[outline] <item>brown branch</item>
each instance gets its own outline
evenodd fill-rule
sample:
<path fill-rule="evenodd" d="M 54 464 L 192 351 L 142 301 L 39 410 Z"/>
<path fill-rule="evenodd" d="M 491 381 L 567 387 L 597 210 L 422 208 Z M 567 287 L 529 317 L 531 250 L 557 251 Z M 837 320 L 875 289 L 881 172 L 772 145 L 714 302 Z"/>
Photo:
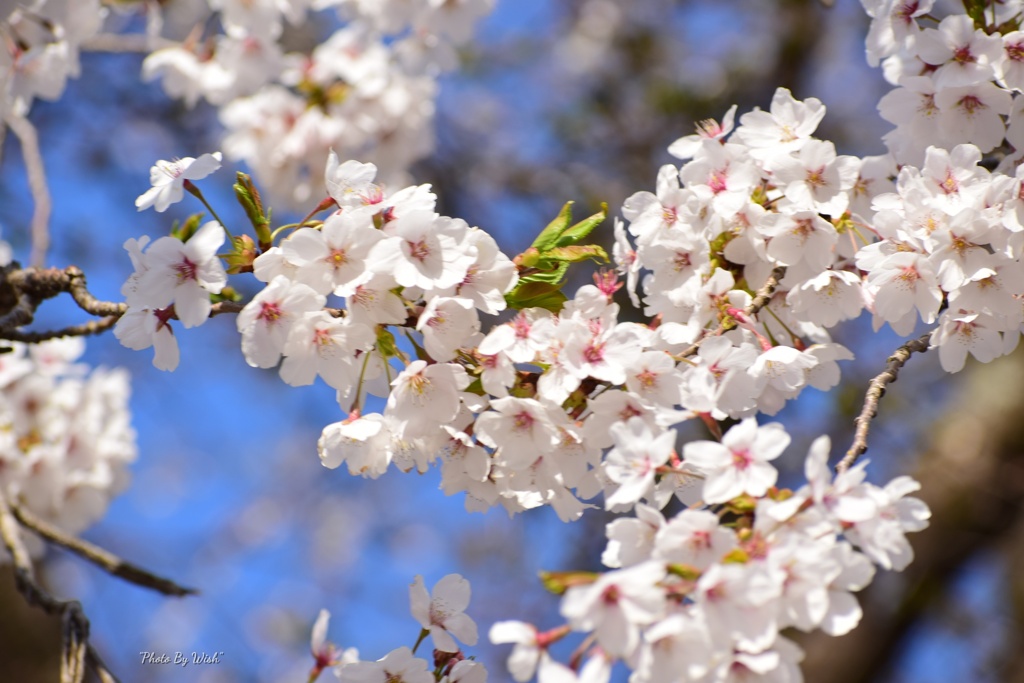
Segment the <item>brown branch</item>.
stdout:
<path fill-rule="evenodd" d="M 4 330 L 0 324 L 0 339 L 29 343 L 38 343 L 56 338 L 93 335 L 101 333 L 114 326 L 120 316 L 109 316 L 105 318 L 67 327 L 63 329 L 37 332 L 28 332 L 17 330 Z"/>
<path fill-rule="evenodd" d="M 871 421 L 877 414 L 879 401 L 885 393 L 887 385 L 896 381 L 900 370 L 915 352 L 922 353 L 928 350 L 931 331 L 916 339 L 912 340 L 901 346 L 887 359 L 886 369 L 872 380 L 866 393 L 862 409 L 855 421 L 856 427 L 854 441 L 842 460 L 834 467 L 837 473 L 843 472 L 853 465 L 860 456 L 867 451 L 867 439 Z"/>
<path fill-rule="evenodd" d="M 164 594 L 178 597 L 197 594 L 197 590 L 180 586 L 172 581 L 155 575 L 148 571 L 130 563 L 102 548 L 83 540 L 69 535 L 33 514 L 18 504 L 9 505 L 14 516 L 21 525 L 47 540 L 68 550 L 93 563 L 113 575 L 135 584 Z"/>
<path fill-rule="evenodd" d="M 36 581 L 31 561 L 23 543 L 17 521 L 2 490 L 0 490 L 0 538 L 12 558 L 16 587 L 29 604 L 39 607 L 49 614 L 61 616 L 63 625 L 63 640 L 61 660 L 61 683 L 80 683 L 84 680 L 86 660 L 93 666 L 103 681 L 115 680 L 103 664 L 101 659 L 88 642 L 89 623 L 78 601 L 67 601 L 56 599 L 43 589 Z"/>
<path fill-rule="evenodd" d="M 754 316 L 767 305 L 786 272 L 786 266 L 776 266 L 765 283 L 756 293 L 750 304 L 742 310 L 746 316 Z M 720 324 L 716 330 L 704 336 L 682 352 L 676 358 L 687 358 L 696 354 L 703 343 L 709 338 L 718 336 L 737 327 L 735 319 L 728 317 Z"/>

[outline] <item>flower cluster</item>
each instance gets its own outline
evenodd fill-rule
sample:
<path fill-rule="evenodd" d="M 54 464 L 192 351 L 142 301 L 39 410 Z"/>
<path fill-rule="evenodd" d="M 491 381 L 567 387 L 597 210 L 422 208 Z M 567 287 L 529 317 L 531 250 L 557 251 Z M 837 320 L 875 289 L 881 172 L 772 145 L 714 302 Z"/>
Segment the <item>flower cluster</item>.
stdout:
<path fill-rule="evenodd" d="M 324 669 L 330 668 L 338 680 L 344 683 L 386 682 L 391 683 L 487 683 L 487 669 L 473 658 L 467 659 L 453 638 L 457 637 L 467 645 L 475 645 L 477 641 L 476 623 L 465 613 L 470 597 L 470 583 L 458 574 L 448 574 L 435 585 L 432 594 L 428 593 L 421 576 L 417 576 L 410 588 L 410 604 L 413 617 L 421 624 L 422 630 L 413 648 L 405 646 L 393 650 L 377 661 L 361 661 L 357 650 L 351 647 L 342 652 L 326 639 L 329 612 L 322 610 L 312 630 L 311 645 L 314 662 L 309 678 L 310 683 L 316 680 Z M 428 634 L 434 642 L 433 666 L 426 660 L 415 656 L 416 651 Z"/>
<path fill-rule="evenodd" d="M 489 11 L 494 0 L 406 1 L 327 0 L 318 2 L 251 2 L 239 0 L 207 0 L 196 7 L 195 26 L 201 26 L 215 12 L 223 29 L 201 39 L 196 31 L 176 44 L 153 51 L 143 63 L 143 80 L 161 79 L 165 91 L 192 107 L 201 97 L 218 107 L 226 132 L 222 147 L 230 159 L 244 161 L 268 188 L 290 188 L 281 198 L 301 205 L 322 191 L 318 173 L 332 148 L 373 160 L 389 179 L 403 178 L 408 167 L 433 149 L 432 127 L 438 74 L 456 64 L 455 47 L 470 38 L 474 22 Z M 284 53 L 281 41 L 285 23 L 298 24 L 307 20 L 308 10 L 333 8 L 345 23 L 308 53 Z"/>
<path fill-rule="evenodd" d="M 78 57 L 81 44 L 99 32 L 106 11 L 99 0 L 78 0 L 71 2 L 60 0 L 36 0 L 20 6 L 8 2 L 0 13 L 0 31 L 5 37 L 0 52 L 0 116 L 23 116 L 27 114 L 35 98 L 54 101 L 63 93 L 68 78 L 79 76 L 80 67 Z"/>
<path fill-rule="evenodd" d="M 129 382 L 125 370 L 93 369 L 75 362 L 85 349 L 81 338 L 66 338 L 29 346 L 15 342 L 0 358 L 0 485 L 6 498 L 69 533 L 79 533 L 102 517 L 110 498 L 124 489 L 128 482 L 127 465 L 136 458 L 135 433 L 131 427 L 128 406 Z"/>
<path fill-rule="evenodd" d="M 220 293 L 227 282 L 226 272 L 217 254 L 226 237 L 224 230 L 216 221 L 209 221 L 184 241 L 176 236 L 164 236 L 150 244 L 148 237 L 128 240 L 125 244 L 135 269 L 121 289 L 129 308 L 116 323 L 114 332 L 119 341 L 128 348 L 139 350 L 155 347 L 154 366 L 164 370 L 173 370 L 179 362 L 178 346 L 169 322 L 175 316 L 186 327 L 194 327 L 204 323 L 211 313 L 210 295 Z M 166 189 L 170 185 L 162 185 L 153 189 Z M 154 183 L 158 181 L 154 170 Z"/>
<path fill-rule="evenodd" d="M 516 681 L 529 681 L 538 667 L 541 682 L 566 668 L 548 655 L 548 647 L 574 630 L 592 634 L 594 647 L 578 678 L 589 683 L 608 683 L 612 661 L 622 658 L 633 670 L 632 683 L 717 682 L 744 680 L 800 681 L 800 648 L 779 633 L 786 628 L 823 631 L 837 637 L 857 626 L 862 612 L 853 594 L 867 586 L 875 574 L 874 564 L 897 571 L 907 567 L 913 556 L 904 534 L 925 528 L 930 512 L 920 500 L 906 496 L 919 487 L 910 477 L 898 477 L 883 488 L 866 482 L 863 463 L 842 473 L 833 482 L 828 466 L 829 438 L 816 439 L 805 462 L 807 484 L 795 492 L 773 488 L 777 474 L 768 461 L 778 456 L 790 440 L 779 424 L 757 426 L 748 418 L 727 432 L 721 442 L 693 442 L 686 445 L 683 458 L 706 472 L 702 496 L 707 503 L 722 503 L 717 512 L 689 507 L 668 520 L 655 508 L 637 504 L 635 517 L 618 518 L 607 526 L 608 543 L 601 560 L 615 570 L 599 575 L 576 573 L 548 576 L 549 585 L 565 592 L 560 608 L 566 624 L 544 632 L 529 624 L 513 621 L 496 623 L 489 634 L 494 643 L 514 643 L 508 666 Z"/>

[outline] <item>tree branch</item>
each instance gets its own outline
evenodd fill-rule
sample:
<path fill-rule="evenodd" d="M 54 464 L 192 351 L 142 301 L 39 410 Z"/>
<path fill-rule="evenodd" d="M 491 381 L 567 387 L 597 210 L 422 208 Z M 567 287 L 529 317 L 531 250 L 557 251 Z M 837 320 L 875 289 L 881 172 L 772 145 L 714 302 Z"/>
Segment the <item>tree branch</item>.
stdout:
<path fill-rule="evenodd" d="M 34 332 L 28 332 L 17 330 L 4 330 L 0 324 L 0 339 L 32 344 L 63 337 L 84 336 L 99 334 L 114 326 L 120 316 L 109 316 L 102 319 L 71 326 L 57 330 Z"/>
<path fill-rule="evenodd" d="M 102 548 L 83 540 L 69 535 L 31 513 L 20 505 L 14 504 L 9 506 L 14 516 L 21 525 L 47 540 L 68 550 L 93 563 L 113 575 L 140 586 L 165 594 L 179 597 L 196 594 L 197 590 L 181 586 L 168 579 L 157 576 L 148 571 L 130 563 Z"/>
<path fill-rule="evenodd" d="M 748 316 L 754 316 L 767 305 L 779 284 L 780 280 L 785 276 L 786 266 L 776 266 L 765 283 L 756 293 L 750 304 L 742 311 Z M 718 336 L 737 327 L 737 322 L 731 317 L 725 319 L 714 332 L 704 336 L 682 352 L 677 358 L 687 358 L 696 354 L 703 343 L 709 338 Z"/>
<path fill-rule="evenodd" d="M 49 221 L 51 210 L 51 199 L 47 184 L 44 166 L 35 128 L 25 116 L 9 113 L 5 120 L 20 141 L 34 206 L 31 229 L 32 248 L 30 262 L 33 266 L 42 267 L 45 263 L 50 241 L 49 230 Z"/>
<path fill-rule="evenodd" d="M 897 349 L 887 360 L 886 370 L 879 374 L 870 382 L 861 412 L 855 420 L 856 428 L 854 441 L 842 460 L 834 467 L 837 473 L 843 472 L 853 465 L 860 456 L 867 451 L 867 438 L 871 421 L 877 414 L 879 401 L 885 393 L 887 385 L 896 381 L 900 370 L 914 352 L 922 353 L 928 350 L 931 331 L 916 339 L 909 341 Z"/>
<path fill-rule="evenodd" d="M 65 601 L 57 599 L 41 588 L 36 581 L 31 561 L 23 543 L 17 521 L 2 490 L 0 490 L 0 538 L 12 558 L 17 589 L 29 604 L 39 607 L 49 614 L 62 616 L 63 638 L 61 661 L 61 683 L 81 683 L 84 679 L 87 660 L 103 681 L 116 681 L 103 664 L 101 659 L 88 642 L 89 623 L 78 601 Z"/>

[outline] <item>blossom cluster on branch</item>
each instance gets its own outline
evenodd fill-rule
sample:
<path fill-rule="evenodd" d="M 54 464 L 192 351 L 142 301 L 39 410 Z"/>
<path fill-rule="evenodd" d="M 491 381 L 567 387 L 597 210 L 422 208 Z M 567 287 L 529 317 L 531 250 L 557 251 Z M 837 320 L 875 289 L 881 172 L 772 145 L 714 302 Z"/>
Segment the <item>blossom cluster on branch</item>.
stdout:
<path fill-rule="evenodd" d="M 932 17 L 933 1 L 863 0 L 872 21 L 866 53 L 895 87 L 878 106 L 897 128 L 884 138 L 890 153 L 867 158 L 839 155 L 833 143 L 813 137 L 826 112 L 822 102 L 777 89 L 769 108 L 707 121 L 668 148 L 683 163 L 660 168 L 654 189 L 629 196 L 615 221 L 613 257 L 586 239 L 605 218 L 606 208 L 574 224 L 571 201 L 522 253 L 509 258 L 486 231 L 438 212 L 430 185 L 408 185 L 399 171 L 426 152 L 435 74 L 489 2 L 318 2 L 312 8 L 338 7 L 351 22 L 305 58 L 284 57 L 277 46 L 286 22 L 299 22 L 308 3 L 209 1 L 225 32 L 156 51 L 145 62 L 144 77 L 162 76 L 167 90 L 193 104 L 200 96 L 222 108 L 228 157 L 248 160 L 259 180 L 238 173 L 235 192 L 251 224 L 244 231 L 221 221 L 196 184 L 221 167 L 220 152 L 156 164 L 137 208 L 162 211 L 188 194 L 200 199 L 214 220 L 194 216 L 155 241 L 145 237 L 126 242 L 134 270 L 123 286 L 126 310 L 112 308 L 117 338 L 131 349 L 155 348 L 155 366 L 172 371 L 179 362 L 176 334 L 222 312 L 235 312 L 244 358 L 253 368 L 273 368 L 293 387 L 322 380 L 336 390 L 342 419 L 324 428 L 317 446 L 322 465 L 365 477 L 439 466 L 445 494 L 464 493 L 468 511 L 501 506 L 511 514 L 548 505 L 565 522 L 577 520 L 602 496 L 604 509 L 625 514 L 607 526 L 606 573 L 548 573 L 544 583 L 560 596 L 565 623 L 546 631 L 512 620 L 491 628 L 492 642 L 516 644 L 508 665 L 518 681 L 605 683 L 618 659 L 632 668 L 632 683 L 800 680 L 800 650 L 781 633 L 788 628 L 842 635 L 856 626 L 862 612 L 853 594 L 869 584 L 877 567 L 899 571 L 914 557 L 905 535 L 925 528 L 929 514 L 909 476 L 879 486 L 866 482 L 861 443 L 831 477 L 828 437 L 816 439 L 805 461 L 806 485 L 780 489 L 775 466 L 791 439 L 779 423 L 757 424 L 757 414 L 774 415 L 806 388 L 832 389 L 851 351 L 831 338 L 836 326 L 869 311 L 876 329 L 887 323 L 902 336 L 923 324 L 946 372 L 960 371 L 969 355 L 986 362 L 1015 348 L 1024 322 L 1024 172 L 1017 170 L 1024 139 L 1021 2 L 964 2 L 966 14 Z M 438 649 L 433 668 L 403 647 L 372 663 L 327 647 L 325 615 L 313 632 L 314 678 L 330 665 L 342 681 L 482 681 L 483 670 L 465 664 L 455 639 L 474 645 L 477 627 L 465 615 L 469 586 L 455 576 L 444 578 L 431 598 L 419 578 L 412 588 L 413 612 Z M 256 185 L 310 210 L 299 223 L 274 226 Z M 562 291 L 574 263 L 615 261 L 570 297 Z M 50 93 L 30 70 L 7 70 L 6 92 Z M 574 631 L 587 634 L 567 666 L 555 661 L 548 648 Z M 251 272 L 263 288 L 244 304 L 228 280 Z M 702 423 L 715 440 L 680 443 L 677 427 Z M 623 288 L 645 322 L 623 322 L 616 293 Z M 368 410 L 370 393 L 384 400 L 381 413 Z M 675 498 L 682 512 L 662 513 Z"/>

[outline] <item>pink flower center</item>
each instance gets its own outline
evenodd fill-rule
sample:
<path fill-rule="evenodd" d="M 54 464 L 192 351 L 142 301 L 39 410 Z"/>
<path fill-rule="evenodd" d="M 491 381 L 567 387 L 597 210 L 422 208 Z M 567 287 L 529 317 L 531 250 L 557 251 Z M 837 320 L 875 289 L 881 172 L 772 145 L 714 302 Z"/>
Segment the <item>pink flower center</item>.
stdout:
<path fill-rule="evenodd" d="M 592 342 L 583 350 L 583 358 L 589 363 L 599 363 L 603 361 L 604 347 L 604 343 Z"/>
<path fill-rule="evenodd" d="M 962 64 L 973 63 L 977 61 L 977 59 L 972 53 L 969 45 L 957 47 L 953 54 L 953 61 Z"/>
<path fill-rule="evenodd" d="M 753 463 L 754 459 L 748 449 L 745 448 L 731 451 L 732 454 L 733 466 L 741 470 L 745 470 Z"/>
<path fill-rule="evenodd" d="M 415 259 L 421 262 L 425 261 L 430 255 L 431 251 L 425 240 L 421 240 L 417 242 L 408 242 L 410 250 L 410 256 Z"/>
<path fill-rule="evenodd" d="M 957 104 L 967 115 L 973 115 L 976 111 L 986 109 L 987 107 L 977 96 L 971 95 L 967 95 L 959 100 Z"/>
<path fill-rule="evenodd" d="M 182 261 L 174 266 L 178 282 L 180 284 L 186 281 L 197 279 L 197 266 L 186 257 L 183 257 Z"/>
<path fill-rule="evenodd" d="M 611 585 L 604 590 L 601 596 L 602 601 L 606 604 L 610 605 L 617 604 L 620 598 L 620 592 L 617 586 Z"/>
<path fill-rule="evenodd" d="M 534 415 L 525 410 L 513 416 L 513 424 L 516 431 L 527 431 L 531 429 L 535 421 Z"/>
<path fill-rule="evenodd" d="M 328 260 L 331 265 L 336 269 L 346 264 L 349 260 L 344 249 L 332 249 Z"/>
<path fill-rule="evenodd" d="M 283 316 L 278 302 L 262 302 L 260 312 L 257 318 L 264 321 L 268 324 L 274 324 Z"/>

